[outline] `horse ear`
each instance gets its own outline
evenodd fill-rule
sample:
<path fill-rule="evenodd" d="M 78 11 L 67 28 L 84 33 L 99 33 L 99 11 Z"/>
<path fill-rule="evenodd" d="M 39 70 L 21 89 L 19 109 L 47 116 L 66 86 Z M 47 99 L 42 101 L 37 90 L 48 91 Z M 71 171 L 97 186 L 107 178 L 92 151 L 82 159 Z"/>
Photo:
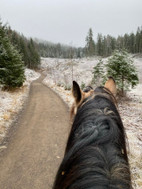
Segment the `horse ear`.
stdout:
<path fill-rule="evenodd" d="M 117 91 L 116 86 L 115 79 L 114 81 L 113 77 L 109 77 L 107 81 L 106 82 L 104 87 L 110 90 L 113 95 L 116 96 Z"/>
<path fill-rule="evenodd" d="M 77 82 L 75 81 L 73 81 L 73 85 L 72 92 L 74 99 L 75 97 L 76 104 L 77 104 L 81 101 L 82 95 L 81 90 Z"/>

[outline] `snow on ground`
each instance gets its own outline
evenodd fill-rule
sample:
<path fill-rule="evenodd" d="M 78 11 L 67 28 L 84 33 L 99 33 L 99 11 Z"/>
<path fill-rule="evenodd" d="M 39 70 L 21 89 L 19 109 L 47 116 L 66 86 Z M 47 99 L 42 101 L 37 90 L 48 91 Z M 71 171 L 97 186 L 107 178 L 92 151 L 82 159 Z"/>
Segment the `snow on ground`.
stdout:
<path fill-rule="evenodd" d="M 125 127 L 129 145 L 128 149 L 129 153 L 128 155 L 129 157 L 132 175 L 133 189 L 142 189 L 142 58 L 134 58 L 134 63 L 136 66 L 139 74 L 140 84 L 136 88 L 127 93 L 127 98 L 123 98 L 119 105 L 119 111 Z M 62 59 L 54 59 L 48 58 L 42 59 L 42 63 L 41 66 L 47 76 L 44 80 L 43 83 L 50 87 L 57 93 L 61 96 L 61 97 L 70 107 L 73 101 L 72 95 L 71 94 L 71 90 L 64 90 L 71 88 L 72 78 L 72 69 L 73 71 L 73 80 L 76 80 L 80 85 L 84 83 L 86 86 L 91 84 L 92 76 L 92 72 L 93 68 L 98 62 L 98 57 L 86 59 L 86 58 L 76 60 Z M 108 59 L 103 59 L 104 63 Z"/>
<path fill-rule="evenodd" d="M 0 144 L 3 138 L 4 138 L 9 127 L 15 118 L 18 112 L 21 110 L 25 100 L 28 95 L 30 83 L 34 80 L 36 80 L 40 75 L 40 74 L 32 70 L 28 69 L 25 70 L 26 81 L 25 81 L 23 86 L 19 89 L 17 89 L 13 91 L 2 91 L 0 88 Z M 4 146 L 0 146 L 0 148 L 4 148 Z"/>
<path fill-rule="evenodd" d="M 142 57 L 136 57 L 138 58 L 133 58 L 135 66 L 137 67 L 139 79 L 140 83 L 142 83 Z"/>
<path fill-rule="evenodd" d="M 87 58 L 81 59 L 76 59 L 72 60 L 66 59 L 57 59 L 45 58 L 47 59 L 42 59 L 42 63 L 41 66 L 47 73 L 47 81 L 49 78 L 50 82 L 52 79 L 52 82 L 50 83 L 63 86 L 71 87 L 72 83 L 72 72 L 73 74 L 73 79 L 77 81 L 81 85 L 82 83 L 89 84 L 90 84 L 92 77 L 92 76 L 90 73 L 95 65 L 96 65 L 98 61 L 97 57 L 96 59 L 92 58 L 86 59 Z M 87 65 L 86 63 L 87 60 Z"/>
<path fill-rule="evenodd" d="M 134 189 L 138 189 L 142 188 L 142 84 L 127 94 L 127 98 L 122 99 L 122 100 L 119 104 L 119 110 L 123 123 L 125 127 L 129 145 L 128 146 L 129 157 L 132 175 L 133 185 Z M 138 93 L 138 89 L 140 89 L 140 93 Z"/>

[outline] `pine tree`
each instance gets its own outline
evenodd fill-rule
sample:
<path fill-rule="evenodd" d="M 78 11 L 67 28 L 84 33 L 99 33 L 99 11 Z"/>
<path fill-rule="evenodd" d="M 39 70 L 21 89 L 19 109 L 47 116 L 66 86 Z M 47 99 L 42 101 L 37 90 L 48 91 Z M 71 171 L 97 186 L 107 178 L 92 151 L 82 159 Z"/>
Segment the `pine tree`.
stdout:
<path fill-rule="evenodd" d="M 102 56 L 103 56 L 103 38 L 102 34 L 98 34 L 97 41 L 97 55 Z"/>
<path fill-rule="evenodd" d="M 86 38 L 86 48 L 85 46 L 86 50 L 86 54 L 87 56 L 91 56 L 95 55 L 95 43 L 93 39 L 93 33 L 91 28 L 90 27 L 88 34 Z"/>
<path fill-rule="evenodd" d="M 1 22 L 0 24 L 0 84 L 1 84 L 6 88 L 10 88 L 21 87 L 25 79 L 24 72 L 24 66 L 22 61 L 22 57 L 21 56 L 15 48 L 11 43 L 9 39 L 6 34 L 6 31 L 4 25 L 3 27 Z"/>
<path fill-rule="evenodd" d="M 104 67 L 102 59 L 100 59 L 97 64 L 95 67 L 94 65 L 93 72 L 92 71 L 93 75 L 92 84 L 95 84 L 97 86 L 101 85 L 101 84 L 103 80 L 104 74 L 104 70 L 103 69 Z"/>
<path fill-rule="evenodd" d="M 30 60 L 30 65 L 27 67 L 32 68 L 37 68 L 40 63 L 40 58 L 37 51 L 34 41 L 33 41 L 31 37 L 29 44 L 28 42 L 28 46 L 31 59 Z"/>
<path fill-rule="evenodd" d="M 132 32 L 130 35 L 130 47 L 129 48 L 131 53 L 135 53 L 135 36 Z"/>
<path fill-rule="evenodd" d="M 136 69 L 133 63 L 132 59 L 130 59 L 128 54 L 125 50 L 121 51 L 116 50 L 113 54 L 108 60 L 108 64 L 106 65 L 107 71 L 107 76 L 112 76 L 115 80 L 119 89 L 122 93 L 123 95 L 124 91 L 125 90 L 129 90 L 127 89 L 131 86 L 133 87 L 138 84 L 138 77 Z"/>

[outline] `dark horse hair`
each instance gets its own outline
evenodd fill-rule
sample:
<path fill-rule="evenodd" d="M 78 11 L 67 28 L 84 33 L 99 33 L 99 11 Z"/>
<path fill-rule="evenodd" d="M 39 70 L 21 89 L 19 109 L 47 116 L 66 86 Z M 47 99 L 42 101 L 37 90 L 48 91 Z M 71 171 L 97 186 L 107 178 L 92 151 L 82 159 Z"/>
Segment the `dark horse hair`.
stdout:
<path fill-rule="evenodd" d="M 103 87 L 99 87 L 94 91 L 94 95 L 84 100 L 82 104 L 78 109 L 71 129 L 66 148 L 64 157 L 62 162 L 57 173 L 53 188 L 54 189 L 131 189 L 131 179 L 129 166 L 126 147 L 125 134 L 124 127 L 122 123 L 121 119 L 114 102 L 114 98 L 110 91 Z"/>

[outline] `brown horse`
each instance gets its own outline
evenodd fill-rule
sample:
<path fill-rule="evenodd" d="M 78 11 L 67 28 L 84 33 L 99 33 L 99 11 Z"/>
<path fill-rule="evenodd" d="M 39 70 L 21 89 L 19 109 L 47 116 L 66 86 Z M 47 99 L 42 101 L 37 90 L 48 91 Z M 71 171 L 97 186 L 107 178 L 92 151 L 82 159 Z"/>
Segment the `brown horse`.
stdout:
<path fill-rule="evenodd" d="M 90 86 L 83 91 L 82 91 L 79 86 L 74 80 L 73 85 L 73 90 L 72 90 L 75 101 L 71 111 L 71 115 L 75 117 L 73 123 L 68 140 L 63 160 L 59 168 L 54 184 L 53 189 L 131 189 L 131 179 L 126 147 L 124 126 L 123 125 L 119 114 L 116 105 L 116 101 L 114 96 L 116 92 L 116 88 L 114 80 L 111 78 L 109 78 L 104 87 L 97 87 L 94 91 Z"/>

